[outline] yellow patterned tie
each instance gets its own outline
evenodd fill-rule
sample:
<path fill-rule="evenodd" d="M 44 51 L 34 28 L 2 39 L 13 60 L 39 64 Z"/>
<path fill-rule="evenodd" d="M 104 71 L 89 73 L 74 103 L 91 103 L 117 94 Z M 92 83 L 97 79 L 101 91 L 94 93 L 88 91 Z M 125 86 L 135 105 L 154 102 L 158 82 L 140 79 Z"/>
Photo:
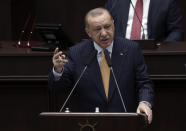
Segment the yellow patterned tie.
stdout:
<path fill-rule="evenodd" d="M 100 63 L 100 67 L 102 78 L 103 83 L 105 91 L 106 96 L 108 99 L 109 85 L 110 71 L 110 69 L 105 58 L 104 51 L 103 49 L 101 53 L 102 54 L 102 58 Z"/>

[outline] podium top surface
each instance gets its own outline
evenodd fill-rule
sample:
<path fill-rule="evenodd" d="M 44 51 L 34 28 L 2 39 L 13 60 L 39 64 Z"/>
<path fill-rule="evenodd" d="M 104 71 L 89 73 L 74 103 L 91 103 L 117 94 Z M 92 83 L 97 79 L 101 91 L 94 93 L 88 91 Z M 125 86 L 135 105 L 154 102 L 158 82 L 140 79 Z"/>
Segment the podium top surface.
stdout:
<path fill-rule="evenodd" d="M 109 112 L 111 113 L 103 112 L 97 112 L 99 113 L 94 112 L 88 113 L 90 112 L 82 112 L 84 113 L 78 112 L 67 112 L 69 113 L 63 112 L 44 112 L 40 113 L 40 116 L 83 116 L 81 117 L 86 116 L 84 117 L 89 116 L 113 116 L 111 117 L 118 116 L 128 116 L 133 117 L 131 116 L 136 117 L 142 117 L 146 116 L 144 114 L 132 113 L 123 113 Z"/>

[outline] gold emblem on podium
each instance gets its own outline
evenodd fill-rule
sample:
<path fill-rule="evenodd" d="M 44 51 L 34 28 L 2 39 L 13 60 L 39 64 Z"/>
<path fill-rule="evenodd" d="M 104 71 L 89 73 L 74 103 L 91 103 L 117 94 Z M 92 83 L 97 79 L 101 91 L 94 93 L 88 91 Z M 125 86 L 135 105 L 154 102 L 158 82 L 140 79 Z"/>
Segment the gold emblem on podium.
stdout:
<path fill-rule="evenodd" d="M 78 124 L 80 127 L 80 131 L 96 131 L 95 128 L 95 127 L 97 124 L 97 122 L 93 124 L 90 124 L 88 120 L 87 120 L 85 124 L 78 123 Z"/>

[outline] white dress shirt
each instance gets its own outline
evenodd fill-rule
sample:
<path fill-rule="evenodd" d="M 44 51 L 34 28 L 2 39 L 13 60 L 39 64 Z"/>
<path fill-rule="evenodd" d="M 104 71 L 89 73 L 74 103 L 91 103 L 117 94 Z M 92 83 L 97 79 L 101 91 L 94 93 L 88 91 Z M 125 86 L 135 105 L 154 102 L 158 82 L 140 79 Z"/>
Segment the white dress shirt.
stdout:
<path fill-rule="evenodd" d="M 99 64 L 100 64 L 102 56 L 101 55 L 101 51 L 103 50 L 99 45 L 94 42 L 94 46 L 97 51 L 98 51 L 97 54 L 97 59 Z M 108 50 L 110 57 L 111 59 L 113 45 L 113 41 L 106 49 Z"/>
<path fill-rule="evenodd" d="M 141 27 L 141 37 L 142 39 L 143 29 L 144 27 L 145 40 L 146 39 L 148 39 L 148 33 L 147 29 L 148 21 L 148 14 L 149 10 L 150 0 L 143 0 L 143 14 L 142 21 L 143 28 Z M 130 5 L 128 19 L 126 31 L 126 36 L 124 36 L 128 39 L 130 39 L 131 35 L 132 26 L 134 13 L 135 13 L 134 9 L 130 3 Z M 134 6 L 135 7 L 137 0 L 131 0 Z"/>

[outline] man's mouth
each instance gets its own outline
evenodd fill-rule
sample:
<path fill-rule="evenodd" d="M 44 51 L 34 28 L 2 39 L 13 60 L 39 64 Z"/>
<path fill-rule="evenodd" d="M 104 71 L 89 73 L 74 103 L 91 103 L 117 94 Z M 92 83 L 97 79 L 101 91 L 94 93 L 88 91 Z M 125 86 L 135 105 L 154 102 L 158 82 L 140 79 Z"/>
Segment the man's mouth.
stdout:
<path fill-rule="evenodd" d="M 109 39 L 107 38 L 100 40 L 103 42 L 108 42 Z"/>

